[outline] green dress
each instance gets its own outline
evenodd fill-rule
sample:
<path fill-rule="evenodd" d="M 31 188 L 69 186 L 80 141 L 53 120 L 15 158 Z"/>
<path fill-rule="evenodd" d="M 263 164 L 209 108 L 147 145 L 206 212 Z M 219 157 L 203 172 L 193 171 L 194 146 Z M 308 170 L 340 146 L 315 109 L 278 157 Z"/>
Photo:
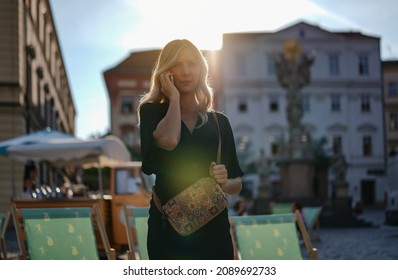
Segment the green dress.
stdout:
<path fill-rule="evenodd" d="M 218 142 L 218 133 L 216 124 L 212 114 L 208 112 L 208 122 L 191 132 L 182 121 L 180 140 L 176 148 L 171 151 L 160 148 L 154 143 L 153 132 L 160 121 L 166 114 L 168 107 L 168 103 L 159 104 L 149 103 L 142 105 L 140 111 L 140 124 L 142 163 L 143 172 L 148 175 L 156 174 L 155 190 L 163 205 L 171 198 L 186 188 L 200 178 L 209 176 L 209 166 L 212 161 L 216 162 Z M 149 212 L 150 216 L 148 222 L 148 253 L 150 259 L 233 259 L 233 250 L 228 217 L 228 210 L 226 209 L 203 227 L 187 237 L 180 236 L 162 216 L 152 199 Z M 226 166 L 229 178 L 241 177 L 243 173 L 238 162 L 233 134 L 229 121 L 224 114 L 217 112 L 222 142 L 221 163 Z"/>

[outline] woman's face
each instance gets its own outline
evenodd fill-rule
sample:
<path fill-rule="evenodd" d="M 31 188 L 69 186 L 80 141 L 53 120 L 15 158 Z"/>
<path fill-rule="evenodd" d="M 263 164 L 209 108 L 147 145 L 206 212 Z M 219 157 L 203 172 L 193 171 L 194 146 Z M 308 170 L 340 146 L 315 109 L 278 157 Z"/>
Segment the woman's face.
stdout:
<path fill-rule="evenodd" d="M 177 60 L 177 64 L 170 69 L 170 71 L 173 75 L 174 83 L 177 89 L 179 90 L 180 94 L 187 93 L 194 93 L 198 85 L 200 74 L 200 66 L 192 50 L 188 48 L 182 49 L 182 51 Z"/>

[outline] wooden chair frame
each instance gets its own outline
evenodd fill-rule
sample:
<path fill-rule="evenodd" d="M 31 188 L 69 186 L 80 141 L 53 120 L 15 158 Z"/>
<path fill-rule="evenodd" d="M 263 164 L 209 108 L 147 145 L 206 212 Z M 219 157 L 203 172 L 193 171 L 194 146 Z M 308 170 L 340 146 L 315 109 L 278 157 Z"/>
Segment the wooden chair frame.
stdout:
<path fill-rule="evenodd" d="M 310 259 L 313 260 L 319 259 L 318 258 L 318 251 L 317 249 L 313 247 L 310 237 L 308 233 L 307 228 L 304 222 L 301 214 L 299 210 L 296 210 L 294 214 L 295 218 L 299 228 L 305 246 Z"/>
<path fill-rule="evenodd" d="M 5 260 L 7 260 L 8 259 L 7 252 L 5 235 L 7 230 L 11 214 L 11 213 L 12 212 L 8 211 L 3 215 L 5 216 L 0 217 L 0 246 L 1 250 L 0 255 L 0 260 L 1 258 Z M 2 257 L 1 255 L 2 252 Z"/>

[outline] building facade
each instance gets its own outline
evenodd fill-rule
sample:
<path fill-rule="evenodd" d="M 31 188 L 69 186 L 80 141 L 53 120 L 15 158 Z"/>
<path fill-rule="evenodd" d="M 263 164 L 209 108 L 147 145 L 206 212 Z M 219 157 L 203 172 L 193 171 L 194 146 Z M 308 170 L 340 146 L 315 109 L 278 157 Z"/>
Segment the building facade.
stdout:
<path fill-rule="evenodd" d="M 385 115 L 386 133 L 386 152 L 389 153 L 394 150 L 398 150 L 398 60 L 392 60 L 390 61 L 384 61 L 382 65 L 383 65 L 383 72 L 384 94 Z"/>
<path fill-rule="evenodd" d="M 140 99 L 143 94 L 149 90 L 152 69 L 160 50 L 148 50 L 150 51 L 135 52 L 131 53 L 128 57 L 114 67 L 104 71 L 103 75 L 108 92 L 110 102 L 110 125 L 111 129 L 110 133 L 120 138 L 132 152 L 133 158 L 138 156 L 140 151 L 140 137 L 138 125 L 137 108 Z"/>
<path fill-rule="evenodd" d="M 20 1 L 0 1 L 0 8 L 0 109 L 0 141 L 2 141 L 31 132 L 43 129 L 47 127 L 71 134 L 75 133 L 75 122 L 76 112 L 60 47 L 52 15 L 50 4 L 48 0 L 22 0 Z M 10 198 L 16 196 L 22 189 L 23 163 L 1 156 L 0 161 L 0 212 L 8 207 Z M 50 167 L 42 163 L 40 167 L 41 180 L 45 183 L 45 174 L 48 174 Z"/>
<path fill-rule="evenodd" d="M 382 74 L 380 55 L 380 39 L 355 32 L 331 32 L 303 21 L 273 33 L 236 33 L 224 34 L 221 58 L 223 78 L 223 103 L 225 112 L 229 117 L 236 137 L 238 149 L 246 149 L 249 155 L 248 162 L 257 160 L 262 149 L 270 160 L 280 159 L 280 142 L 288 137 L 288 124 L 286 118 L 286 90 L 280 86 L 277 77 L 275 62 L 278 54 L 282 53 L 284 43 L 292 39 L 300 43 L 302 51 L 315 56 L 315 61 L 311 67 L 311 75 L 310 84 L 304 87 L 300 92 L 301 103 L 304 114 L 302 121 L 314 139 L 326 138 L 328 152 L 341 150 L 345 156 L 348 166 L 346 178 L 349 185 L 349 194 L 353 195 L 354 190 L 359 191 L 362 201 L 366 204 L 382 203 L 384 194 L 384 185 L 385 151 L 383 109 Z M 334 178 L 330 173 L 330 181 Z"/>

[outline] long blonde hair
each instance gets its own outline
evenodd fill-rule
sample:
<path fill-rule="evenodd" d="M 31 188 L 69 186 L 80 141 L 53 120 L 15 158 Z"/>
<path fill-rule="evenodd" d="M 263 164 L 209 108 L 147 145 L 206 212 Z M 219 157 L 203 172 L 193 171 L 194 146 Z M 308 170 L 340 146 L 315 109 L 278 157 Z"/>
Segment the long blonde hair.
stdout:
<path fill-rule="evenodd" d="M 188 40 L 184 39 L 178 39 L 170 42 L 163 48 L 158 57 L 152 72 L 150 91 L 143 95 L 137 108 L 138 118 L 138 123 L 140 123 L 140 116 L 139 111 L 141 106 L 146 103 L 167 103 L 168 99 L 162 92 L 159 78 L 160 74 L 165 72 L 177 64 L 177 60 L 183 49 L 188 48 L 192 50 L 200 66 L 200 73 L 198 85 L 196 90 L 195 97 L 198 103 L 198 112 L 202 121 L 199 127 L 205 124 L 208 119 L 206 112 L 207 112 L 212 110 L 213 96 L 213 90 L 209 83 L 208 71 L 208 65 L 206 60 L 201 51 L 192 43 Z"/>

